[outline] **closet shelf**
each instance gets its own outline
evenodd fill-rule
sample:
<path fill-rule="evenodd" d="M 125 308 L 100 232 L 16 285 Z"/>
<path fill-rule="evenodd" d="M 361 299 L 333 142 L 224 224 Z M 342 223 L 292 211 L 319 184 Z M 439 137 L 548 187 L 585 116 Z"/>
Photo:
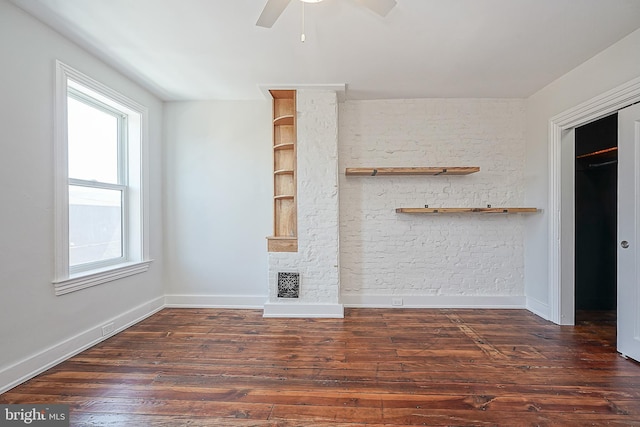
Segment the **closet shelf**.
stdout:
<path fill-rule="evenodd" d="M 441 175 L 466 175 L 477 172 L 481 169 L 478 167 L 382 167 L 380 168 L 346 168 L 345 175 L 350 176 L 367 176 L 390 175 L 430 175 L 434 176 Z"/>
<path fill-rule="evenodd" d="M 538 212 L 538 208 L 526 207 L 508 207 L 486 208 L 460 208 L 444 207 L 442 208 L 397 208 L 395 213 L 473 213 L 533 213 Z"/>
<path fill-rule="evenodd" d="M 612 154 L 615 152 L 617 152 L 618 148 L 616 147 L 612 147 L 610 148 L 604 149 L 584 154 L 576 156 L 576 159 L 588 158 L 589 157 L 598 156 L 606 154 Z"/>

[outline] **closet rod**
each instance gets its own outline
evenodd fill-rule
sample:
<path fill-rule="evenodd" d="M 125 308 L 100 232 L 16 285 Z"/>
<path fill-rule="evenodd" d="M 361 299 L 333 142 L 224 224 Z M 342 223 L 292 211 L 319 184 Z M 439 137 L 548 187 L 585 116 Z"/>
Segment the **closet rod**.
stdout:
<path fill-rule="evenodd" d="M 604 162 L 599 163 L 589 164 L 588 167 L 591 168 L 596 168 L 613 164 L 617 163 L 617 160 L 613 160 Z"/>

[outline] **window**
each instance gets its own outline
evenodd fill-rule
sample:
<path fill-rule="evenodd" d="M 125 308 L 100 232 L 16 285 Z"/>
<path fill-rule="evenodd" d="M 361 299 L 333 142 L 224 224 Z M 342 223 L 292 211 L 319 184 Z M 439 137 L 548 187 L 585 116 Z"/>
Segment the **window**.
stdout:
<path fill-rule="evenodd" d="M 127 174 L 124 156 L 127 124 L 126 116 L 119 111 L 110 108 L 69 85 L 67 100 L 67 138 L 69 194 L 69 261 L 70 271 L 80 271 L 91 270 L 97 266 L 118 264 L 126 260 L 127 248 L 126 242 L 123 238 L 126 234 L 126 216 L 128 201 L 126 196 L 127 184 Z"/>
<path fill-rule="evenodd" d="M 150 265 L 147 257 L 148 239 L 146 231 L 144 175 L 145 167 L 143 152 L 146 139 L 146 108 L 60 62 L 57 62 L 56 137 L 56 178 L 55 183 L 56 205 L 56 276 L 54 283 L 56 294 L 60 295 L 146 271 Z"/>

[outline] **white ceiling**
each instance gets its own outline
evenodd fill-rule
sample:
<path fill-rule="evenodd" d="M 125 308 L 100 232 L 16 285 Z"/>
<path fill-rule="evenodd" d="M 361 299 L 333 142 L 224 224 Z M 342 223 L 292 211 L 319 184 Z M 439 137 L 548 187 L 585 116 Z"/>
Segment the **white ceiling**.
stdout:
<path fill-rule="evenodd" d="M 449 97 L 527 97 L 570 70 L 640 27 L 640 0 L 397 0 L 397 5 L 384 19 L 351 0 L 330 0 L 306 5 L 306 43 L 300 43 L 302 2 L 293 0 L 271 29 L 255 27 L 266 0 L 11 0 L 16 4 L 71 38 L 165 100 L 254 99 L 263 97 L 258 85 L 317 84 L 347 84 L 346 99 Z"/>

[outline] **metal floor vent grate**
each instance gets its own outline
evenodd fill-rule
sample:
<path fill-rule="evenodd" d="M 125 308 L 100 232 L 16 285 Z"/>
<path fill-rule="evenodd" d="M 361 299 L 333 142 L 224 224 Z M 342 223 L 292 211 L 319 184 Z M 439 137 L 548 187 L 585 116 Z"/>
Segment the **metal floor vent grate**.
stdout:
<path fill-rule="evenodd" d="M 277 298 L 299 298 L 300 278 L 300 273 L 284 272 L 278 272 L 277 284 L 278 288 Z"/>

